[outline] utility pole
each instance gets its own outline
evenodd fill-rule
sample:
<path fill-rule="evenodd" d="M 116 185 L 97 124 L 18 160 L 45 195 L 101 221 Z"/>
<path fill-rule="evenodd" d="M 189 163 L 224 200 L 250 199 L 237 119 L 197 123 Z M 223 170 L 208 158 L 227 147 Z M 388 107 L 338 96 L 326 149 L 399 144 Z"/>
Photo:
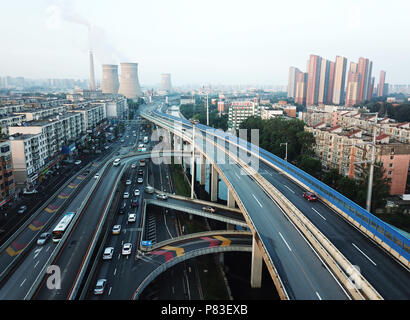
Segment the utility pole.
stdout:
<path fill-rule="evenodd" d="M 207 126 L 209 126 L 209 111 L 208 96 L 208 91 L 207 93 L 207 101 L 206 99 L 207 103 L 207 107 L 206 105 L 207 113 Z"/>
<path fill-rule="evenodd" d="M 193 201 L 194 197 L 194 186 L 195 178 L 194 180 L 195 174 L 195 128 L 198 121 L 196 120 L 190 120 L 193 126 L 192 125 L 193 129 L 192 146 L 192 158 L 191 185 L 191 198 Z"/>

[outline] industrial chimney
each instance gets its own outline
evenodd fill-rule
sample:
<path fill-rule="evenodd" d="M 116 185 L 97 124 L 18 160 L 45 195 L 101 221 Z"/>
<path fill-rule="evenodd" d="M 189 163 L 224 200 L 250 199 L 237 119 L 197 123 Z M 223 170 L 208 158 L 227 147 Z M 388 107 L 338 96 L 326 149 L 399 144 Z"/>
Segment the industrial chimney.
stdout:
<path fill-rule="evenodd" d="M 94 91 L 96 90 L 95 80 L 94 67 L 93 58 L 93 54 L 91 50 L 90 51 L 89 55 L 90 63 L 90 77 L 89 86 L 89 90 Z"/>
<path fill-rule="evenodd" d="M 136 99 L 142 96 L 142 92 L 140 86 L 138 78 L 138 63 L 120 63 L 121 67 L 120 84 L 119 88 L 118 93 L 123 95 L 127 98 L 132 99 Z"/>
<path fill-rule="evenodd" d="M 171 74 L 167 73 L 165 73 L 161 75 L 161 91 L 166 91 L 168 93 L 172 92 L 171 78 Z"/>
<path fill-rule="evenodd" d="M 118 69 L 118 65 L 104 64 L 102 66 L 103 70 L 102 77 L 102 93 L 115 94 L 117 94 L 119 89 Z"/>

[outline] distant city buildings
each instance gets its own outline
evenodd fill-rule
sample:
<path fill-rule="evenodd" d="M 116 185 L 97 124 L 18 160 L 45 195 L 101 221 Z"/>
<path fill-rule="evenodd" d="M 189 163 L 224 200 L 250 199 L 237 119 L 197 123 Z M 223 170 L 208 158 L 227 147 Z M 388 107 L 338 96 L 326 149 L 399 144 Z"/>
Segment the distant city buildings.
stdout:
<path fill-rule="evenodd" d="M 339 56 L 337 56 L 334 62 L 312 54 L 307 62 L 306 73 L 301 72 L 300 70 L 293 66 L 289 68 L 288 87 L 288 98 L 293 98 L 296 103 L 306 106 L 329 105 L 329 104 L 340 105 L 344 104 L 348 107 L 368 100 L 371 100 L 375 89 L 375 79 L 372 75 L 373 62 L 366 58 L 361 57 L 357 63 L 351 61 L 349 69 L 347 71 L 347 58 Z"/>

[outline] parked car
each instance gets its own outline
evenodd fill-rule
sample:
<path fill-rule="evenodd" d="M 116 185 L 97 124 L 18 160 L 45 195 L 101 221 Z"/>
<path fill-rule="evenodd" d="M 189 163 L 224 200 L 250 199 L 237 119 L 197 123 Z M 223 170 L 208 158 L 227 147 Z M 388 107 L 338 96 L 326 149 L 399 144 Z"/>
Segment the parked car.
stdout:
<path fill-rule="evenodd" d="M 104 291 L 107 281 L 106 279 L 99 279 L 95 287 L 94 292 L 95 295 L 101 295 L 105 292 Z"/>
<path fill-rule="evenodd" d="M 155 196 L 159 199 L 163 200 L 167 200 L 168 198 L 169 197 L 165 194 L 158 194 Z"/>
<path fill-rule="evenodd" d="M 114 248 L 112 247 L 109 247 L 105 248 L 103 255 L 103 260 L 108 260 L 112 259 L 113 254 L 114 250 Z"/>
<path fill-rule="evenodd" d="M 217 211 L 213 208 L 209 206 L 205 206 L 207 207 L 203 207 L 202 210 L 208 212 L 213 213 Z"/>
<path fill-rule="evenodd" d="M 317 196 L 313 193 L 309 192 L 304 192 L 303 195 L 303 197 L 309 201 L 316 201 L 318 200 Z"/>
<path fill-rule="evenodd" d="M 20 207 L 18 211 L 19 215 L 20 214 L 24 213 L 27 209 L 27 206 L 24 205 Z"/>
<path fill-rule="evenodd" d="M 44 245 L 50 237 L 50 233 L 42 233 L 39 237 L 37 241 L 37 244 L 40 245 Z"/>

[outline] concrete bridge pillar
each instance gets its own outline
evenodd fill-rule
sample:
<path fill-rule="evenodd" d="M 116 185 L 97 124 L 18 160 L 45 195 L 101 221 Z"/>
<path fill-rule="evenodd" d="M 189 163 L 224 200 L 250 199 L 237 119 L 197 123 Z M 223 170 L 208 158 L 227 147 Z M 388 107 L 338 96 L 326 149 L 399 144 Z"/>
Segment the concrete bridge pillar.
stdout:
<path fill-rule="evenodd" d="M 228 206 L 230 208 L 235 208 L 235 201 L 232 190 L 228 188 L 227 207 Z"/>
<path fill-rule="evenodd" d="M 211 197 L 211 201 L 216 202 L 218 197 L 218 173 L 214 165 L 211 165 L 211 184 L 210 189 Z"/>
<path fill-rule="evenodd" d="M 251 271 L 251 287 L 254 288 L 259 288 L 261 287 L 262 275 L 262 256 L 258 246 L 256 242 L 255 235 L 253 238 L 252 246 L 252 250 Z"/>
<path fill-rule="evenodd" d="M 203 155 L 201 155 L 200 170 L 200 185 L 205 185 L 206 181 L 206 157 Z"/>

